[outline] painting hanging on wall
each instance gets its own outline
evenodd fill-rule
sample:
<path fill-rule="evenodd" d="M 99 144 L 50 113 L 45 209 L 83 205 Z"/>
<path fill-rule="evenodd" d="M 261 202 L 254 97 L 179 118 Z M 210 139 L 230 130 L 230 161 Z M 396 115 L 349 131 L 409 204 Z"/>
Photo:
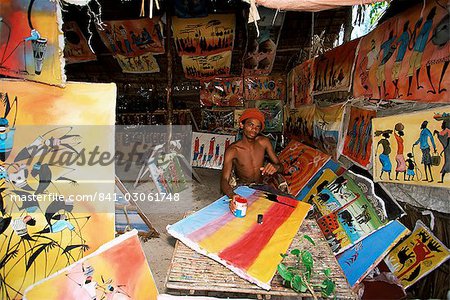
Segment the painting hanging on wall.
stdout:
<path fill-rule="evenodd" d="M 286 252 L 311 206 L 307 204 L 288 197 L 275 195 L 241 186 L 234 192 L 248 200 L 248 206 L 245 218 L 236 218 L 229 210 L 228 196 L 224 196 L 206 207 L 167 228 L 169 234 L 178 239 L 192 249 L 213 259 L 224 265 L 241 277 L 265 289 L 270 289 L 270 282 L 277 271 L 277 266 L 282 260 L 280 253 Z M 256 221 L 258 214 L 263 214 L 263 221 L 260 225 Z"/>
<path fill-rule="evenodd" d="M 22 81 L 0 80 L 3 122 L 8 128 L 2 133 L 0 157 L 2 161 L 0 187 L 1 198 L 0 213 L 2 224 L 0 231 L 0 255 L 2 279 L 0 285 L 3 297 L 12 299 L 21 298 L 24 288 L 71 264 L 97 249 L 101 245 L 114 237 L 114 199 L 101 201 L 99 197 L 113 196 L 115 180 L 113 159 L 102 163 L 87 163 L 89 158 L 88 153 L 93 151 L 114 157 L 114 131 L 116 88 L 115 84 L 67 83 L 64 89 L 36 83 Z"/>
<path fill-rule="evenodd" d="M 217 109 L 202 109 L 202 117 L 201 128 L 208 131 L 214 131 L 221 130 L 229 128 L 234 128 L 234 111 L 230 109 L 219 108 Z"/>
<path fill-rule="evenodd" d="M 191 159 L 192 157 L 191 165 L 194 167 L 199 167 L 215 169 L 222 169 L 224 156 L 225 151 L 228 146 L 235 141 L 235 136 L 231 135 L 222 135 L 205 133 L 197 132 L 193 132 L 192 139 L 192 146 Z"/>
<path fill-rule="evenodd" d="M 172 25 L 175 45 L 178 53 L 181 56 L 185 55 L 190 56 L 204 56 L 216 54 L 232 50 L 234 41 L 235 31 L 235 14 L 211 14 L 202 18 L 182 18 L 172 17 Z"/>
<path fill-rule="evenodd" d="M 395 99 L 412 100 L 424 102 L 450 102 L 448 86 L 450 85 L 450 74 L 448 67 L 450 60 L 450 44 L 448 36 L 448 13 L 447 6 L 435 0 L 425 2 L 425 6 L 418 4 L 381 24 L 374 30 L 362 38 L 355 68 L 355 80 L 353 88 L 355 98 L 361 96 L 376 99 Z"/>
<path fill-rule="evenodd" d="M 332 49 L 314 59 L 314 65 L 313 94 L 317 95 L 322 93 L 340 91 L 349 91 L 352 81 L 352 70 L 359 39 L 355 39 L 340 46 Z"/>
<path fill-rule="evenodd" d="M 209 81 L 204 81 L 200 83 L 201 88 L 200 91 L 200 102 L 202 106 L 243 106 L 244 102 L 243 94 L 244 90 L 243 79 L 242 77 L 230 77 L 228 78 L 215 78 Z"/>
<path fill-rule="evenodd" d="M 47 1 L 27 1 L 16 0 L 12 1 L 1 1 L 0 38 L 0 74 L 12 77 L 20 78 L 53 85 L 64 86 L 66 79 L 64 72 L 64 62 L 63 58 L 64 38 L 62 33 L 59 29 L 62 25 L 60 6 L 57 2 Z"/>
<path fill-rule="evenodd" d="M 346 132 L 342 154 L 354 162 L 364 167 L 368 166 L 370 162 L 372 146 L 372 120 L 376 115 L 376 111 L 352 106 L 350 112 L 348 127 Z"/>
<path fill-rule="evenodd" d="M 158 64 L 154 55 L 150 53 L 146 53 L 138 56 L 130 57 L 125 56 L 118 54 L 114 56 L 121 68 L 123 73 L 136 73 L 134 74 L 143 73 L 156 73 L 160 72 L 160 68 Z"/>
<path fill-rule="evenodd" d="M 240 123 L 239 120 L 243 113 L 244 113 L 245 109 L 235 109 L 234 112 L 234 126 L 235 128 L 239 128 L 240 127 Z"/>
<path fill-rule="evenodd" d="M 244 81 L 245 89 L 245 100 L 285 100 L 286 94 L 286 85 L 285 76 L 281 75 L 275 75 L 271 76 L 245 77 Z"/>
<path fill-rule="evenodd" d="M 224 77 L 229 76 L 230 72 L 232 53 L 232 51 L 225 51 L 216 54 L 205 56 L 192 56 L 182 55 L 181 58 L 183 69 L 186 78 L 202 80 L 209 80 L 220 76 Z"/>
<path fill-rule="evenodd" d="M 291 141 L 281 152 L 278 157 L 284 168 L 282 175 L 285 177 L 292 195 L 296 196 L 300 191 L 308 182 L 322 167 L 331 157 L 315 149 L 296 141 Z"/>
<path fill-rule="evenodd" d="M 64 52 L 64 56 L 66 64 L 78 63 L 92 61 L 97 59 L 95 54 L 90 50 L 88 43 L 79 26 L 77 22 L 73 21 L 67 21 L 63 23 L 63 28 L 65 43 Z"/>
<path fill-rule="evenodd" d="M 253 23 L 248 23 L 248 44 L 247 51 L 244 56 L 243 74 L 247 76 L 268 75 L 271 73 L 275 59 L 277 47 L 286 12 L 259 6 L 258 11 L 260 18 L 257 22 L 257 26 Z"/>
<path fill-rule="evenodd" d="M 276 100 L 261 100 L 255 102 L 255 107 L 259 109 L 265 116 L 265 121 L 264 132 L 281 132 L 283 123 L 283 105 L 282 101 Z"/>
<path fill-rule="evenodd" d="M 400 281 L 404 288 L 408 288 L 420 279 L 437 268 L 450 258 L 450 250 L 438 239 L 434 235 L 421 221 L 417 221 L 416 225 L 412 234 L 405 240 L 394 248 L 384 260 L 391 271 Z"/>
<path fill-rule="evenodd" d="M 110 52 L 115 56 L 118 54 L 123 56 L 134 57 L 149 53 L 158 54 L 162 54 L 165 50 L 164 48 L 163 25 L 159 17 L 155 17 L 151 19 L 147 18 L 128 20 L 117 20 L 103 21 L 104 25 L 102 29 L 96 28 L 103 42 Z"/>
<path fill-rule="evenodd" d="M 27 288 L 24 299 L 32 300 L 35 299 L 42 299 L 43 294 L 47 300 L 56 299 L 144 299 L 149 299 L 156 300 L 158 295 L 157 288 L 139 239 L 137 230 L 133 230 L 103 245 L 95 252 L 47 278 Z"/>
<path fill-rule="evenodd" d="M 341 138 L 341 130 L 343 125 L 343 121 L 345 106 L 342 104 L 333 105 L 324 107 L 316 106 L 315 110 L 314 129 L 314 145 L 320 150 L 330 155 L 335 159 L 337 159 L 339 155 L 339 149 Z"/>
<path fill-rule="evenodd" d="M 359 283 L 370 271 L 376 267 L 393 247 L 404 237 L 410 232 L 405 226 L 398 221 L 393 221 L 384 227 L 378 230 L 341 254 L 337 256 L 337 260 L 343 271 L 345 276 L 352 287 Z"/>
<path fill-rule="evenodd" d="M 290 79 L 291 85 L 288 84 L 288 101 L 290 108 L 299 108 L 306 104 L 312 104 L 312 90 L 314 79 L 314 74 L 313 70 L 314 64 L 314 59 L 310 59 L 297 66 L 292 69 L 288 75 Z"/>
<path fill-rule="evenodd" d="M 303 105 L 298 108 L 294 109 L 290 109 L 286 108 L 287 113 L 285 113 L 285 134 L 287 138 L 297 140 L 302 142 L 313 147 L 314 143 L 314 128 L 315 112 L 316 106 L 313 104 L 310 105 Z"/>
<path fill-rule="evenodd" d="M 450 105 L 438 108 L 399 115 L 373 119 L 373 171 L 375 181 L 391 182 L 409 184 L 429 186 L 450 188 L 450 149 L 449 145 L 450 133 Z"/>

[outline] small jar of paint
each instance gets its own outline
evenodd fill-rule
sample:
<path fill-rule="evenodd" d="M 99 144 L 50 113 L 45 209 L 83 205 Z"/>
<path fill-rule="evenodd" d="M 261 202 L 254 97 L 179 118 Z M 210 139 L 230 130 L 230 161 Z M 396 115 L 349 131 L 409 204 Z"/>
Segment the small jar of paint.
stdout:
<path fill-rule="evenodd" d="M 241 218 L 246 216 L 247 208 L 248 204 L 247 199 L 244 198 L 240 196 L 235 196 L 233 200 L 234 202 L 235 209 L 234 214 L 234 216 L 239 217 Z"/>

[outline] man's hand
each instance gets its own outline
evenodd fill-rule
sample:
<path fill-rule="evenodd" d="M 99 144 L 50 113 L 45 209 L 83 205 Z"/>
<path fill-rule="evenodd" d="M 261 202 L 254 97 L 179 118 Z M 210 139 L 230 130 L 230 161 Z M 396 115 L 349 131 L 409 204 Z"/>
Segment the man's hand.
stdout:
<path fill-rule="evenodd" d="M 232 214 L 234 215 L 236 208 L 235 199 L 237 195 L 235 195 L 230 199 L 229 204 L 229 208 Z"/>
<path fill-rule="evenodd" d="M 271 163 L 269 163 L 265 166 L 260 168 L 262 175 L 272 175 L 277 172 L 279 168 L 278 166 L 275 166 Z"/>

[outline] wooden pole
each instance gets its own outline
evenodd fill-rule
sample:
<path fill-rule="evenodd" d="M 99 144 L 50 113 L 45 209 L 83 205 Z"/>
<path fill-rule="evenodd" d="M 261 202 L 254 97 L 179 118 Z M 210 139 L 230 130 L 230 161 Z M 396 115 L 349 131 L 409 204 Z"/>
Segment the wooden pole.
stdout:
<path fill-rule="evenodd" d="M 173 60 L 171 48 L 171 44 L 172 35 L 171 28 L 172 24 L 171 13 L 171 8 L 169 4 L 170 1 L 167 1 L 166 18 L 166 41 L 167 63 L 167 84 L 166 91 L 167 91 L 166 95 L 168 118 L 167 123 L 170 127 L 173 123 L 173 101 L 172 97 L 173 85 Z"/>

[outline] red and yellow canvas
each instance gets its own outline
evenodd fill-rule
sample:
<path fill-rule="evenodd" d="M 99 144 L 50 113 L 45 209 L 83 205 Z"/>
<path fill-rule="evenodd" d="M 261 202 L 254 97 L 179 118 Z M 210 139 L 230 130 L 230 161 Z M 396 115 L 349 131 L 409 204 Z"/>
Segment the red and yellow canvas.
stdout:
<path fill-rule="evenodd" d="M 222 76 L 225 77 L 229 75 L 230 71 L 232 55 L 232 51 L 225 51 L 223 52 L 206 56 L 192 56 L 182 55 L 181 60 L 184 72 L 186 78 L 202 80 L 208 80 L 213 78 Z"/>
<path fill-rule="evenodd" d="M 314 64 L 314 59 L 311 59 L 293 68 L 288 76 L 292 78 L 292 87 L 288 85 L 288 89 L 293 93 L 289 94 L 288 92 L 288 103 L 290 104 L 290 108 L 299 108 L 303 105 L 308 104 L 312 104 L 312 90 L 314 79 L 314 74 L 313 70 Z"/>
<path fill-rule="evenodd" d="M 328 92 L 343 91 L 349 91 L 351 83 L 353 63 L 354 63 L 356 50 L 360 39 L 355 39 L 340 46 L 326 52 L 318 57 L 314 61 L 314 71 L 313 86 L 313 93 L 317 95 Z"/>
<path fill-rule="evenodd" d="M 284 128 L 286 137 L 292 139 L 302 142 L 313 147 L 314 143 L 314 128 L 315 110 L 316 106 L 313 104 L 308 105 L 303 105 L 295 109 L 288 109 L 286 106 L 285 113 L 285 128 Z"/>
<path fill-rule="evenodd" d="M 224 78 L 215 78 L 209 81 L 205 81 L 201 82 L 200 97 L 200 102 L 202 106 L 243 106 L 244 102 L 243 94 L 244 92 L 244 88 L 243 81 L 242 77 L 226 77 Z"/>
<path fill-rule="evenodd" d="M 29 300 L 46 298 L 47 300 L 58 299 L 88 300 L 93 299 L 146 299 L 157 300 L 158 292 L 155 283 L 137 234 L 137 230 L 133 230 L 101 246 L 98 250 L 55 274 L 37 283 L 26 290 L 24 298 Z"/>
<path fill-rule="evenodd" d="M 160 72 L 160 68 L 154 55 L 150 53 L 146 53 L 139 56 L 129 57 L 118 54 L 115 57 L 121 68 L 123 73 L 156 73 Z"/>
<path fill-rule="evenodd" d="M 115 84 L 68 83 L 64 89 L 31 82 L 3 80 L 0 83 L 2 116 L 0 120 L 6 129 L 0 133 L 0 170 L 1 174 L 0 191 L 2 198 L 0 209 L 0 262 L 1 277 L 0 290 L 3 298 L 8 299 L 22 298 L 22 293 L 26 287 L 73 263 L 95 250 L 114 237 L 114 132 L 116 88 Z"/>
<path fill-rule="evenodd" d="M 449 16 L 447 6 L 435 0 L 426 1 L 426 5 L 418 4 L 383 23 L 370 33 L 362 38 L 355 68 L 355 77 L 353 90 L 355 98 L 361 96 L 377 99 L 399 99 L 426 102 L 450 102 L 450 91 L 448 87 L 450 83 L 450 75 L 448 68 L 450 61 L 450 47 L 448 27 Z"/>
<path fill-rule="evenodd" d="M 449 143 L 450 135 L 450 106 L 445 106 L 432 109 L 405 114 L 373 119 L 373 147 L 372 155 L 374 180 L 378 181 L 438 187 L 450 188 L 450 151 Z"/>
<path fill-rule="evenodd" d="M 12 0 L 10 1 L 0 1 L 0 9 L 1 13 L 0 24 L 0 74 L 54 85 L 62 86 L 65 82 L 63 53 L 64 43 L 63 35 L 61 29 L 62 21 L 60 17 L 61 13 L 59 3 L 55 1 L 34 1 Z"/>
<path fill-rule="evenodd" d="M 399 244 L 389 253 L 385 259 L 387 265 L 391 271 L 400 281 L 404 288 L 408 288 L 423 277 L 437 268 L 450 258 L 450 251 L 421 221 L 417 221 L 416 225 L 412 234 L 405 240 Z"/>
<path fill-rule="evenodd" d="M 371 156 L 372 142 L 372 120 L 376 115 L 376 111 L 352 106 L 350 112 L 348 127 L 346 132 L 342 154 L 361 166 L 366 167 L 369 165 Z"/>

